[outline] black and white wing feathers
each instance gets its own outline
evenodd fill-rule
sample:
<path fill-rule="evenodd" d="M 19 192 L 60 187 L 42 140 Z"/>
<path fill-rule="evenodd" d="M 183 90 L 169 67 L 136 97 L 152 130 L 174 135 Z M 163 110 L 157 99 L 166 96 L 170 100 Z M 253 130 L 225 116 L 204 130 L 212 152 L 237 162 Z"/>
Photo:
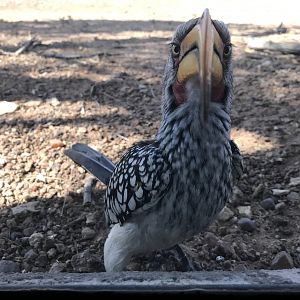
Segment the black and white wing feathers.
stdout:
<path fill-rule="evenodd" d="M 171 176 L 169 164 L 163 156 L 155 143 L 149 143 L 143 142 L 132 147 L 128 151 L 117 164 L 111 177 L 109 183 L 106 193 L 105 202 L 106 205 L 105 210 L 106 217 L 109 224 L 114 224 L 119 223 L 121 224 L 129 218 L 131 214 L 140 210 L 146 210 L 158 203 L 169 188 L 171 180 Z"/>

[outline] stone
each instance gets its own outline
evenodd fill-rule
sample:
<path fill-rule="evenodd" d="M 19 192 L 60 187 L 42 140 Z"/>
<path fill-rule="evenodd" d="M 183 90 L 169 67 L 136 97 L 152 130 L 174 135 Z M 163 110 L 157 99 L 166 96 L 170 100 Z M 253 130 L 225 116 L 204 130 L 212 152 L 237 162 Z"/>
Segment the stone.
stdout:
<path fill-rule="evenodd" d="M 274 196 L 282 196 L 287 195 L 290 191 L 291 190 L 285 189 L 272 189 L 272 192 Z"/>
<path fill-rule="evenodd" d="M 275 208 L 275 203 L 273 199 L 271 198 L 267 198 L 263 200 L 260 203 L 261 206 L 266 210 L 274 210 Z"/>
<path fill-rule="evenodd" d="M 31 201 L 33 202 L 28 202 L 11 208 L 12 214 L 14 215 L 18 215 L 23 213 L 32 212 L 37 212 L 40 210 L 37 207 L 39 203 L 39 201 Z"/>
<path fill-rule="evenodd" d="M 249 218 L 253 217 L 252 216 L 251 206 L 241 206 L 237 207 L 239 214 L 239 215 Z"/>
<path fill-rule="evenodd" d="M 23 232 L 24 236 L 28 237 L 32 235 L 33 234 L 35 230 L 34 227 L 27 227 L 23 229 Z"/>
<path fill-rule="evenodd" d="M 71 259 L 71 264 L 73 268 L 74 272 L 97 272 L 101 271 L 101 260 L 99 256 L 91 253 L 88 249 L 83 252 L 73 255 Z"/>
<path fill-rule="evenodd" d="M 96 213 L 89 213 L 88 215 L 87 213 L 86 220 L 86 225 L 95 225 L 96 223 Z"/>
<path fill-rule="evenodd" d="M 5 273 L 20 272 L 20 267 L 16 262 L 9 260 L 0 260 L 0 273 Z"/>
<path fill-rule="evenodd" d="M 207 232 L 205 235 L 205 240 L 207 244 L 211 247 L 214 247 L 218 245 L 219 240 L 216 235 L 210 232 Z"/>
<path fill-rule="evenodd" d="M 217 256 L 216 258 L 216 262 L 222 262 L 226 259 L 222 256 Z"/>
<path fill-rule="evenodd" d="M 293 259 L 292 258 L 289 253 L 288 253 L 285 251 L 281 251 L 275 256 L 271 263 L 271 269 L 289 269 L 294 267 Z"/>
<path fill-rule="evenodd" d="M 0 168 L 4 167 L 6 165 L 7 161 L 5 158 L 0 158 Z"/>
<path fill-rule="evenodd" d="M 41 251 L 38 256 L 36 260 L 36 264 L 41 267 L 45 267 L 46 266 L 48 262 L 48 258 L 46 253 L 43 251 Z"/>
<path fill-rule="evenodd" d="M 292 192 L 287 195 L 287 199 L 290 201 L 298 201 L 300 200 L 300 196 L 299 193 L 295 192 Z"/>
<path fill-rule="evenodd" d="M 289 186 L 293 187 L 296 186 L 300 185 L 300 177 L 296 177 L 294 178 L 290 178 L 290 181 Z"/>
<path fill-rule="evenodd" d="M 221 212 L 220 212 L 218 216 L 218 220 L 225 222 L 226 221 L 230 220 L 234 215 L 234 214 L 229 208 L 225 206 Z"/>
<path fill-rule="evenodd" d="M 244 198 L 244 193 L 236 186 L 234 186 L 233 189 L 232 196 L 229 200 L 229 201 L 232 205 L 236 206 L 242 203 Z"/>
<path fill-rule="evenodd" d="M 0 101 L 0 115 L 6 114 L 7 113 L 11 113 L 13 112 L 19 107 L 18 104 L 14 103 L 15 102 L 4 101 Z"/>
<path fill-rule="evenodd" d="M 66 143 L 62 141 L 57 139 L 54 139 L 50 141 L 50 147 L 54 149 L 64 147 L 66 146 Z"/>
<path fill-rule="evenodd" d="M 261 182 L 257 187 L 256 186 L 252 194 L 252 198 L 256 198 L 264 192 L 264 186 Z"/>
<path fill-rule="evenodd" d="M 47 253 L 48 258 L 50 259 L 54 258 L 57 254 L 57 250 L 54 248 L 52 248 L 48 250 Z"/>
<path fill-rule="evenodd" d="M 255 222 L 251 220 L 248 218 L 244 217 L 244 218 L 239 219 L 238 224 L 243 231 L 253 232 L 256 228 Z"/>
<path fill-rule="evenodd" d="M 88 227 L 84 227 L 82 230 L 81 235 L 82 233 L 82 238 L 86 240 L 88 240 L 94 238 L 96 234 L 95 230 L 92 229 Z"/>
<path fill-rule="evenodd" d="M 284 202 L 280 202 L 275 205 L 275 210 L 279 211 L 283 211 L 285 209 L 286 205 Z"/>
<path fill-rule="evenodd" d="M 61 104 L 59 100 L 55 97 L 51 97 L 53 98 L 47 99 L 45 100 L 50 104 L 55 107 L 60 105 Z"/>
<path fill-rule="evenodd" d="M 38 248 L 41 243 L 41 242 L 44 237 L 45 236 L 41 233 L 33 233 L 29 238 L 29 242 L 30 246 L 35 247 L 33 248 Z"/>
<path fill-rule="evenodd" d="M 37 254 L 33 249 L 28 250 L 24 255 L 24 258 L 26 262 L 34 262 L 38 255 Z"/>
<path fill-rule="evenodd" d="M 54 262 L 52 266 L 50 267 L 49 272 L 50 273 L 57 273 L 64 272 L 66 268 L 66 265 L 64 263 L 60 262 Z"/>

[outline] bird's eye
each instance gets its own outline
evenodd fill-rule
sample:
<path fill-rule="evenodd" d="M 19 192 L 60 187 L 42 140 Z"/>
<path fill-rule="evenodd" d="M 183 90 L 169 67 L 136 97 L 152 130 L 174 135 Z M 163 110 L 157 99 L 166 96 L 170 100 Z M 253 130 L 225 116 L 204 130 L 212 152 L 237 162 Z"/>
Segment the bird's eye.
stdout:
<path fill-rule="evenodd" d="M 231 55 L 232 47 L 231 45 L 225 45 L 223 52 L 224 59 L 225 58 L 227 58 Z"/>
<path fill-rule="evenodd" d="M 172 51 L 172 55 L 175 57 L 178 57 L 180 53 L 180 46 L 176 44 L 172 44 L 172 49 L 171 47 Z"/>

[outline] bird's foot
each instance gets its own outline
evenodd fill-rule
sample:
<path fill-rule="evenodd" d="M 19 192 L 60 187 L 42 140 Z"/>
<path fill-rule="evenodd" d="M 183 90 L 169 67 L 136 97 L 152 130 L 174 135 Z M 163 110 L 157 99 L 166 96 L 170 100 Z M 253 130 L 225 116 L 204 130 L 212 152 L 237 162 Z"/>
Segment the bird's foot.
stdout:
<path fill-rule="evenodd" d="M 193 271 L 197 271 L 201 270 L 201 266 L 193 259 L 191 254 L 188 252 L 191 252 L 186 246 L 177 244 L 172 248 L 169 250 L 173 252 L 175 257 L 180 263 L 182 267 L 182 271 L 189 272 Z"/>
<path fill-rule="evenodd" d="M 91 203 L 92 199 L 92 192 L 94 187 L 95 187 L 97 180 L 94 176 L 88 175 L 85 181 L 83 192 L 83 205 L 87 205 Z"/>

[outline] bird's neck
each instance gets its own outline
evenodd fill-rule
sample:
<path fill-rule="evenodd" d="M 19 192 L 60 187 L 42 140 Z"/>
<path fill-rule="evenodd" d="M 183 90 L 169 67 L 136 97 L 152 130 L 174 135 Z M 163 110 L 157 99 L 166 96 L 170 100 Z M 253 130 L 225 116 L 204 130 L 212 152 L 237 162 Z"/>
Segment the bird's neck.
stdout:
<path fill-rule="evenodd" d="M 230 118 L 227 112 L 220 106 L 216 105 L 210 108 L 210 112 L 207 120 L 203 123 L 201 120 L 199 113 L 201 113 L 194 108 L 187 105 L 178 108 L 166 116 L 162 122 L 156 137 L 160 148 L 171 164 L 176 164 L 180 165 L 185 164 L 185 160 L 190 160 L 194 161 L 196 166 L 204 160 L 209 159 L 212 153 L 217 154 L 219 151 L 221 156 L 225 152 L 230 153 L 229 137 L 230 135 Z"/>

